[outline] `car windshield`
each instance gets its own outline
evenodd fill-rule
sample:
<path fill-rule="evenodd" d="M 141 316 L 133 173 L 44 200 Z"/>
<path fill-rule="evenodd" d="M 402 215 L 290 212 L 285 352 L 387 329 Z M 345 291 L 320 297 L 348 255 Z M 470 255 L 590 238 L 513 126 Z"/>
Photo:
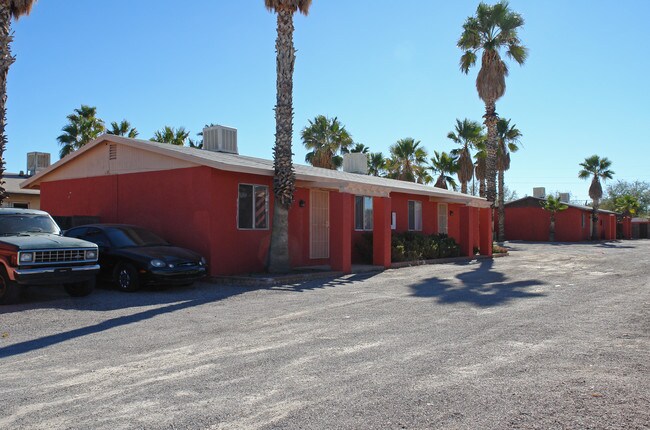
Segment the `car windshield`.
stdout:
<path fill-rule="evenodd" d="M 134 227 L 112 227 L 106 229 L 106 232 L 113 245 L 118 248 L 144 246 L 155 246 L 168 245 L 168 242 L 151 232 L 142 228 Z"/>
<path fill-rule="evenodd" d="M 14 214 L 10 215 L 4 215 L 0 217 L 0 235 L 14 235 L 26 233 L 44 233 L 59 234 L 60 231 L 57 225 L 50 216 L 39 214 Z"/>

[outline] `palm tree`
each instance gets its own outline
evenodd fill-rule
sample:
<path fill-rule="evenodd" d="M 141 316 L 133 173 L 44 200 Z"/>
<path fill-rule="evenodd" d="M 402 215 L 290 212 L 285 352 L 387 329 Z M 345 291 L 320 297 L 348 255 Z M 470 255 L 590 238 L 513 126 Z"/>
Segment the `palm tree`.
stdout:
<path fill-rule="evenodd" d="M 108 134 L 120 136 L 124 136 L 130 138 L 136 138 L 139 133 L 127 120 L 123 120 L 119 123 L 115 122 L 116 121 L 111 122 L 111 128 L 106 131 Z"/>
<path fill-rule="evenodd" d="M 68 124 L 62 128 L 63 134 L 57 137 L 58 142 L 62 147 L 59 154 L 61 158 L 80 148 L 104 133 L 105 129 L 104 122 L 96 116 L 96 107 L 92 107 L 87 105 L 81 105 L 79 109 L 74 109 L 74 113 L 67 116 Z"/>
<path fill-rule="evenodd" d="M 638 213 L 640 206 L 639 200 L 634 196 L 628 194 L 626 195 L 622 195 L 615 199 L 614 207 L 616 211 L 622 213 L 623 217 L 624 216 L 630 217 Z"/>
<path fill-rule="evenodd" d="M 306 148 L 312 150 L 305 157 L 305 161 L 316 167 L 331 169 L 337 169 L 341 167 L 342 163 L 342 158 L 339 153 L 347 152 L 349 146 L 353 144 L 352 138 L 343 125 L 336 117 L 331 119 L 320 115 L 309 121 L 309 125 L 304 128 L 301 133 L 303 143 Z"/>
<path fill-rule="evenodd" d="M 505 173 L 510 167 L 510 152 L 516 152 L 519 148 L 517 144 L 523 134 L 517 129 L 515 124 L 510 125 L 511 120 L 499 119 L 497 123 L 497 134 L 498 140 L 497 155 L 498 187 L 498 242 L 503 242 L 505 239 L 505 181 L 504 179 Z"/>
<path fill-rule="evenodd" d="M 178 146 L 184 146 L 188 139 L 190 134 L 184 127 L 179 127 L 178 129 L 168 126 L 164 126 L 161 130 L 157 130 L 154 135 L 150 140 L 156 142 L 162 143 L 166 143 Z"/>
<path fill-rule="evenodd" d="M 507 1 L 503 0 L 493 5 L 480 3 L 476 11 L 476 15 L 468 17 L 463 25 L 463 32 L 456 45 L 465 52 L 460 58 L 460 68 L 463 73 L 468 74 L 470 68 L 476 64 L 478 51 L 482 51 L 481 67 L 476 80 L 476 87 L 480 98 L 485 104 L 484 122 L 488 129 L 486 169 L 487 190 L 486 195 L 487 199 L 494 204 L 496 200 L 496 167 L 497 145 L 497 126 L 498 116 L 496 112 L 496 102 L 506 91 L 505 77 L 509 74 L 507 66 L 500 56 L 501 47 L 506 49 L 506 55 L 522 66 L 527 57 L 527 49 L 522 45 L 518 35 L 518 28 L 524 24 L 523 18 L 518 14 L 510 10 Z"/>
<path fill-rule="evenodd" d="M 269 260 L 268 271 L 273 272 L 287 272 L 290 268 L 288 229 L 288 212 L 294 199 L 295 181 L 295 173 L 292 160 L 293 105 L 292 99 L 293 93 L 293 77 L 295 58 L 295 50 L 293 42 L 293 15 L 298 11 L 307 15 L 311 4 L 311 0 L 265 0 L 265 5 L 268 10 L 277 12 L 276 65 L 276 90 L 277 94 L 275 107 L 276 129 L 274 151 L 274 171 L 273 186 L 275 198 L 273 202 L 273 219 L 269 253 Z"/>
<path fill-rule="evenodd" d="M 29 14 L 36 0 L 2 0 L 0 3 L 0 205 L 7 196 L 4 186 L 5 183 L 3 179 L 5 167 L 4 153 L 6 149 L 7 139 L 5 132 L 6 122 L 7 80 L 8 70 L 15 60 L 11 53 L 11 43 L 13 39 L 13 34 L 11 28 L 11 20 L 20 18 L 21 16 Z"/>
<path fill-rule="evenodd" d="M 486 154 L 485 149 L 481 149 L 475 154 L 474 175 L 479 182 L 479 197 L 486 197 L 486 178 L 487 174 L 486 161 Z"/>
<path fill-rule="evenodd" d="M 540 202 L 544 209 L 550 212 L 550 218 L 549 239 L 550 243 L 555 241 L 555 220 L 556 213 L 568 209 L 568 206 L 561 201 L 559 197 L 553 197 L 552 195 L 548 195 L 547 200 Z"/>
<path fill-rule="evenodd" d="M 434 156 L 430 160 L 430 166 L 427 168 L 438 175 L 436 182 L 434 186 L 439 188 L 446 189 L 450 186 L 455 192 L 457 189 L 457 184 L 452 175 L 459 171 L 458 161 L 456 157 L 445 152 L 440 153 L 434 150 Z"/>
<path fill-rule="evenodd" d="M 368 163 L 368 174 L 374 176 L 383 176 L 385 173 L 386 161 L 381 151 L 376 153 L 370 153 Z"/>
<path fill-rule="evenodd" d="M 390 154 L 390 158 L 386 160 L 386 169 L 388 172 L 388 177 L 395 179 L 412 182 L 424 182 L 423 174 L 425 167 L 427 156 L 426 150 L 420 146 L 421 142 L 409 137 L 399 140 L 389 148 Z"/>
<path fill-rule="evenodd" d="M 369 147 L 361 143 L 355 143 L 353 147 L 349 149 L 350 154 L 351 153 L 361 153 L 368 154 L 370 149 Z M 348 151 L 346 148 L 346 152 Z"/>
<path fill-rule="evenodd" d="M 611 161 L 604 157 L 601 159 L 598 155 L 594 155 L 586 158 L 584 162 L 580 163 L 581 169 L 578 175 L 580 179 L 587 179 L 592 178 L 589 190 L 589 195 L 592 200 L 592 229 L 591 240 L 598 240 L 598 213 L 599 202 L 603 195 L 602 186 L 599 179 L 612 179 L 614 172 L 608 169 L 611 165 Z"/>
<path fill-rule="evenodd" d="M 461 148 L 452 150 L 451 154 L 458 157 L 458 178 L 461 184 L 461 192 L 467 194 L 467 183 L 472 180 L 474 176 L 474 166 L 472 161 L 470 149 L 474 148 L 477 143 L 482 140 L 482 132 L 483 128 L 480 123 L 465 118 L 462 122 L 456 118 L 455 132 L 449 132 L 446 137 L 461 146 Z"/>

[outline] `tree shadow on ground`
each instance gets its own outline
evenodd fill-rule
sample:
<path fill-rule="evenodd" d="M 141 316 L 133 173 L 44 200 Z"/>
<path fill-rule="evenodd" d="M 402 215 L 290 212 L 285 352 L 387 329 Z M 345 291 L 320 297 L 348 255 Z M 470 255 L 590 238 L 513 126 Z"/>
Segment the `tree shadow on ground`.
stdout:
<path fill-rule="evenodd" d="M 273 290 L 297 292 L 301 292 L 312 291 L 318 289 L 331 288 L 348 285 L 352 284 L 356 282 L 361 282 L 369 279 L 381 272 L 365 272 L 356 274 L 346 275 L 339 277 L 326 279 L 305 281 L 302 282 L 268 287 L 268 289 Z"/>
<path fill-rule="evenodd" d="M 234 296 L 254 291 L 265 290 L 284 292 L 307 292 L 319 289 L 340 287 L 370 278 L 377 273 L 363 273 L 335 278 L 319 279 L 292 284 L 273 286 L 246 286 L 228 285 L 200 282 L 191 287 L 175 287 L 150 291 L 140 291 L 133 293 L 124 293 L 113 290 L 99 289 L 89 296 L 82 298 L 70 298 L 63 292 L 55 292 L 51 289 L 42 291 L 36 289 L 32 292 L 36 297 L 45 294 L 48 299 L 43 302 L 30 302 L 0 307 L 0 313 L 5 318 L 8 313 L 47 308 L 61 310 L 60 319 L 66 319 L 68 310 L 102 312 L 123 309 L 147 307 L 151 308 L 111 318 L 97 318 L 101 321 L 91 325 L 0 347 L 0 358 L 18 355 L 44 348 L 77 338 L 102 332 L 178 311 L 220 301 Z"/>
<path fill-rule="evenodd" d="M 419 283 L 410 286 L 414 296 L 425 298 L 435 298 L 438 303 L 445 304 L 466 303 L 478 307 L 491 307 L 505 304 L 513 300 L 531 298 L 542 297 L 546 294 L 525 290 L 531 287 L 545 285 L 542 281 L 533 279 L 507 282 L 508 278 L 503 273 L 492 270 L 494 261 L 490 259 L 481 260 L 475 269 L 465 271 L 455 276 L 455 279 L 443 279 L 435 277 L 429 278 Z"/>

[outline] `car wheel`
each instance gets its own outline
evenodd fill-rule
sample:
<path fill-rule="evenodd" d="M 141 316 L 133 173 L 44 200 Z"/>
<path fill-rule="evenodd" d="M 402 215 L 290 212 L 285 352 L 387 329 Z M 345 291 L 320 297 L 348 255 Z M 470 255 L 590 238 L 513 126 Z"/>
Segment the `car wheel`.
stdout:
<path fill-rule="evenodd" d="M 120 291 L 131 292 L 135 291 L 139 289 L 139 278 L 138 273 L 134 266 L 128 263 L 123 262 L 117 265 L 114 272 L 114 280 L 117 286 Z"/>
<path fill-rule="evenodd" d="M 86 281 L 68 284 L 64 284 L 64 288 L 69 295 L 73 297 L 83 297 L 88 295 L 94 290 L 96 283 L 95 277 L 91 279 Z"/>
<path fill-rule="evenodd" d="M 6 272 L 6 269 L 2 266 L 0 266 L 0 305 L 11 304 L 16 302 L 18 298 L 19 292 L 19 287 L 15 282 L 10 280 Z"/>

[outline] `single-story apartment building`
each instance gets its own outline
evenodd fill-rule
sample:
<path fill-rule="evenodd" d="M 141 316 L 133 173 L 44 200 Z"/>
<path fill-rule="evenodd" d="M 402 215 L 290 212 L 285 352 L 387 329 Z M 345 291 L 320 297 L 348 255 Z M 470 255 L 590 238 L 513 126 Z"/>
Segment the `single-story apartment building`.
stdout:
<path fill-rule="evenodd" d="M 208 259 L 211 275 L 228 275 L 263 271 L 266 265 L 271 233 L 273 194 L 272 188 L 273 164 L 271 160 L 239 155 L 235 144 L 211 133 L 204 133 L 204 150 L 110 135 L 103 135 L 22 183 L 23 188 L 41 191 L 41 208 L 56 216 L 97 216 L 102 222 L 136 224 L 150 229 L 173 243 L 201 252 Z M 289 244 L 292 267 L 329 265 L 332 269 L 349 273 L 352 265 L 354 244 L 361 234 L 371 232 L 373 236 L 372 264 L 389 267 L 391 263 L 391 232 L 416 231 L 427 234 L 446 233 L 458 242 L 464 255 L 473 255 L 477 247 L 483 255 L 492 255 L 492 217 L 489 203 L 485 199 L 420 184 L 342 171 L 295 165 L 296 181 L 295 201 L 289 212 Z"/>
<path fill-rule="evenodd" d="M 508 240 L 541 241 L 548 241 L 550 230 L 550 212 L 544 209 L 541 204 L 546 199 L 537 197 L 528 196 L 504 204 L 505 220 L 505 235 Z M 568 208 L 555 214 L 555 240 L 559 242 L 577 242 L 591 239 L 592 225 L 592 207 L 584 206 L 563 202 Z M 613 240 L 617 238 L 617 213 L 611 211 L 598 209 L 598 231 L 600 240 Z"/>
<path fill-rule="evenodd" d="M 650 219 L 644 218 L 636 217 L 631 219 L 630 234 L 631 238 L 638 239 L 646 239 L 650 238 Z"/>
<path fill-rule="evenodd" d="M 6 207 L 30 209 L 40 209 L 40 191 L 37 189 L 21 189 L 20 184 L 30 177 L 22 172 L 20 173 L 5 173 L 2 177 L 7 195 L 7 198 L 2 203 L 2 207 Z"/>

